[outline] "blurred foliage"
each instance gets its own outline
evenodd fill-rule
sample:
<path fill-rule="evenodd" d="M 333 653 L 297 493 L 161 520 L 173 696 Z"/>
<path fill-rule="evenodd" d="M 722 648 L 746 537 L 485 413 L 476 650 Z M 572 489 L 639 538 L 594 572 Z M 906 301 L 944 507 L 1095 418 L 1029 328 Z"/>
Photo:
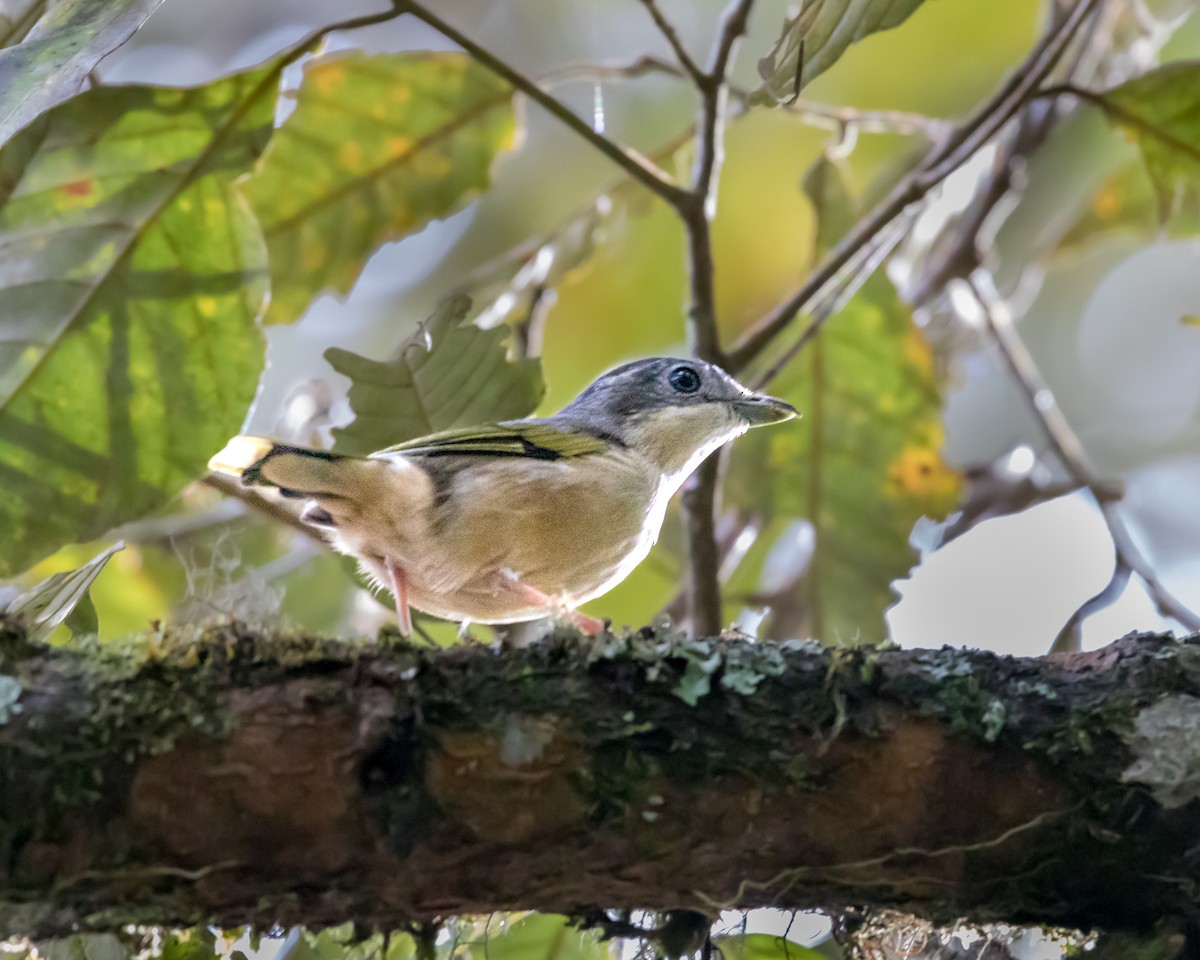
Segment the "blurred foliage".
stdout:
<path fill-rule="evenodd" d="M 941 458 L 940 394 L 931 351 L 890 282 L 876 275 L 783 372 L 772 388 L 804 412 L 798 429 L 758 431 L 741 441 L 729 483 L 729 499 L 766 519 L 805 518 L 815 530 L 815 545 L 803 576 L 791 589 L 803 596 L 804 619 L 770 635 L 814 635 L 829 643 L 877 642 L 883 639 L 883 612 L 892 602 L 890 583 L 908 572 L 914 560 L 908 537 L 918 517 L 943 518 L 959 500 L 960 478 Z M 814 246 L 818 256 L 835 244 L 858 217 L 837 165 L 824 157 L 807 173 L 804 184 L 818 221 Z"/>
<path fill-rule="evenodd" d="M 330 369 L 349 378 L 349 419 L 338 395 L 303 430 L 335 439 L 340 449 L 371 450 L 443 428 L 528 414 L 543 394 L 540 367 L 548 370 L 548 405 L 560 406 L 603 367 L 632 355 L 682 351 L 683 237 L 678 220 L 625 178 L 610 179 L 599 194 L 539 232 L 514 235 L 489 258 L 474 237 L 492 233 L 488 210 L 516 190 L 514 173 L 546 147 L 543 131 L 519 129 L 511 88 L 462 54 L 419 50 L 400 54 L 308 53 L 297 77 L 278 83 L 298 49 L 265 65 L 189 90 L 102 86 L 50 111 L 0 151 L 0 304 L 6 308 L 0 343 L 0 463 L 13 496 L 0 501 L 6 548 L 0 568 L 15 573 L 68 540 L 88 543 L 114 526 L 157 509 L 162 532 L 132 546 L 94 590 L 102 632 L 118 634 L 154 616 L 276 612 L 325 629 L 358 629 L 353 577 L 314 575 L 328 560 L 242 513 L 195 524 L 196 513 L 217 510 L 210 494 L 170 501 L 244 414 L 263 361 L 256 318 L 269 282 L 268 321 L 295 321 L 322 291 L 349 291 L 377 248 L 461 208 L 497 179 L 461 249 L 478 249 L 473 271 L 428 289 L 438 299 L 457 287 L 480 295 L 476 315 L 440 311 L 377 360 L 325 338 Z M 928 343 L 887 278 L 877 274 L 771 385 L 806 414 L 797 429 L 760 432 L 735 445 L 728 485 L 729 518 L 755 540 L 732 576 L 726 614 L 732 619 L 747 601 L 776 608 L 765 628 L 841 641 L 882 638 L 892 582 L 913 568 L 909 534 L 918 517 L 940 518 L 955 505 L 962 482 L 943 457 L 940 412 L 948 359 Z M 732 124 L 714 236 L 722 333 L 727 341 L 780 296 L 801 263 L 817 261 L 861 213 L 852 193 L 875 194 L 914 147 L 912 127 L 852 141 L 828 160 L 824 136 L 784 112 L 751 111 Z M 805 95 L 856 98 L 855 106 L 940 110 L 979 96 L 1029 40 L 1034 0 L 997 18 L 992 11 L 912 2 L 881 8 L 848 0 L 805 2 L 767 58 L 792 83 L 803 38 Z M 1153 232 L 1163 191 L 1192 181 L 1191 64 L 1162 67 L 1098 95 L 1139 139 L 1160 196 L 1156 200 L 1140 167 L 1117 167 L 1069 222 L 1061 243 L 1086 246 L 1108 230 Z M 644 622 L 669 600 L 687 559 L 674 518 L 644 569 L 589 609 L 623 623 Z M 978 57 L 921 80 L 914 70 L 966 28 L 992 42 Z M 105 544 L 72 548 L 23 576 L 22 585 L 80 564 Z M 658 159 L 686 172 L 691 153 L 671 147 Z M 880 55 L 893 61 L 886 78 L 868 67 Z M 802 192 L 786 184 L 803 167 L 811 168 Z M 395 329 L 383 311 L 377 330 Z"/>
<path fill-rule="evenodd" d="M 498 152 L 512 146 L 515 131 L 511 88 L 462 54 L 438 53 L 372 56 L 346 51 L 308 61 L 294 111 L 280 127 L 256 170 L 241 184 L 267 239 L 271 268 L 271 300 L 266 322 L 291 322 L 299 317 L 315 295 L 327 289 L 348 292 L 368 256 L 383 243 L 423 227 L 430 219 L 445 217 L 488 184 L 490 168 Z"/>
<path fill-rule="evenodd" d="M 814 950 L 801 946 L 782 937 L 758 933 L 752 934 L 730 935 L 715 937 L 714 941 L 725 960 L 777 960 L 782 957 L 797 960 L 816 960 L 824 955 Z"/>
<path fill-rule="evenodd" d="M 795 100 L 806 83 L 827 70 L 855 43 L 875 32 L 897 27 L 916 11 L 924 0 L 901 0 L 884 4 L 869 0 L 804 0 L 795 16 L 785 23 L 782 34 L 768 54 L 758 62 L 759 71 L 763 78 L 765 95 L 776 101 L 789 102 Z"/>
<path fill-rule="evenodd" d="M 1182 209 L 1189 209 L 1194 216 L 1200 205 L 1200 62 L 1181 62 L 1166 65 L 1109 90 L 1098 98 L 1098 102 L 1114 121 L 1136 138 L 1142 152 L 1145 165 L 1158 194 L 1160 216 L 1162 220 Z"/>
<path fill-rule="evenodd" d="M 23 38 L 14 37 L 22 18 L 6 16 L 0 7 L 0 47 L 19 39 L 23 41 L 0 51 L 0 144 L 47 109 L 77 93 L 84 85 L 89 74 L 103 57 L 122 44 L 156 9 L 162 0 L 61 0 L 51 6 Z"/>

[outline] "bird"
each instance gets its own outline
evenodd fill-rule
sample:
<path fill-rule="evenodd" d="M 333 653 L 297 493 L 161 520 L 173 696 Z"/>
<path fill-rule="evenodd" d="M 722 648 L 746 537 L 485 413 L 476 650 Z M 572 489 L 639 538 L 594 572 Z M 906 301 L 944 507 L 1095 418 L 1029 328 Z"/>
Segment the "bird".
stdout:
<path fill-rule="evenodd" d="M 507 624 L 553 616 L 592 636 L 607 628 L 605 622 L 579 612 L 578 607 L 619 585 L 647 555 L 659 536 L 669 500 L 706 456 L 753 427 L 785 421 L 799 415 L 786 401 L 748 390 L 717 365 L 698 360 L 657 357 L 632 361 L 604 373 L 557 414 L 441 431 L 359 457 L 300 447 L 257 436 L 236 436 L 209 462 L 209 470 L 240 479 L 242 485 L 275 487 L 285 496 L 305 499 L 302 522 L 322 532 L 336 550 L 354 557 L 375 586 L 392 592 L 402 635 L 412 634 L 412 609 L 459 623 Z"/>

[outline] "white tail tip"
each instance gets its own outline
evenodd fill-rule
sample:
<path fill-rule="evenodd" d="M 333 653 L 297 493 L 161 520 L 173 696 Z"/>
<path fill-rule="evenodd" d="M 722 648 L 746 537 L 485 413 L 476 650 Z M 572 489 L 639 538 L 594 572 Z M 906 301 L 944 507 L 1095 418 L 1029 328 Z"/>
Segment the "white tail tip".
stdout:
<path fill-rule="evenodd" d="M 273 441 L 259 437 L 243 435 L 232 438 L 223 449 L 209 460 L 207 468 L 211 471 L 239 478 L 245 470 L 268 454 L 274 445 Z"/>

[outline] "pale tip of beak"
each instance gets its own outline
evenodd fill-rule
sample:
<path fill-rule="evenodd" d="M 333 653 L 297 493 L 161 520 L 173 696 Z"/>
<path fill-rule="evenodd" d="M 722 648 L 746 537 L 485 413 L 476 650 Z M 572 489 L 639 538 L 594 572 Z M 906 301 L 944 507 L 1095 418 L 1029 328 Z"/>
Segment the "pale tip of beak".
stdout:
<path fill-rule="evenodd" d="M 753 395 L 737 402 L 737 409 L 741 416 L 749 422 L 752 427 L 782 422 L 800 416 L 799 411 L 790 404 L 780 399 L 764 395 Z"/>

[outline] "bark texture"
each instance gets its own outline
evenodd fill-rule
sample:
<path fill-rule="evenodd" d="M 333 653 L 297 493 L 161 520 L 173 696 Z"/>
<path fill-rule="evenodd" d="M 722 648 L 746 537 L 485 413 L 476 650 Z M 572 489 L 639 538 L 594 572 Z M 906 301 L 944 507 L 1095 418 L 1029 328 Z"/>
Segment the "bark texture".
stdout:
<path fill-rule="evenodd" d="M 351 919 L 385 929 L 445 915 L 521 909 L 577 914 L 596 908 L 665 908 L 891 906 L 927 916 L 1143 930 L 1163 918 L 1194 915 L 1200 860 L 1200 640 L 1130 635 L 1095 654 L 1021 660 L 962 650 L 823 649 L 722 639 L 696 641 L 646 631 L 622 638 L 552 637 L 521 651 L 465 645 L 443 652 L 266 635 L 237 625 L 149 638 L 137 652 L 50 649 L 26 644 L 18 624 L 0 623 L 0 933 L 45 936 L 77 928 L 114 929 L 126 923 L 331 924 Z"/>

